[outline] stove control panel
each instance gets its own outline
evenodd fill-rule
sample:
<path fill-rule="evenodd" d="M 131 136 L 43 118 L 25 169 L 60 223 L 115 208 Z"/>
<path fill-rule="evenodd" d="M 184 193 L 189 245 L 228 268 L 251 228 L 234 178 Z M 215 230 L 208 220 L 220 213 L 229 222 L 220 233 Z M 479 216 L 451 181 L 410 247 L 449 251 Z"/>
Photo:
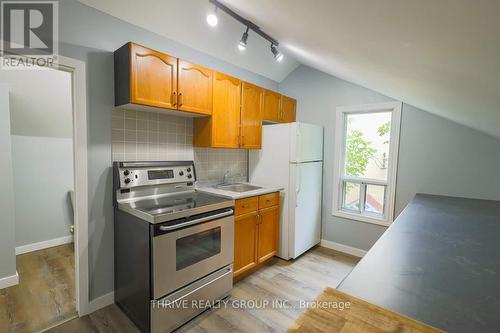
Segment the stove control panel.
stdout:
<path fill-rule="evenodd" d="M 192 162 L 185 162 L 185 164 L 178 162 L 170 162 L 170 166 L 168 162 L 144 162 L 142 165 L 141 162 L 123 162 L 118 168 L 120 183 L 120 188 L 129 188 L 141 186 L 168 184 L 183 183 L 191 183 L 196 180 L 194 170 L 194 166 Z"/>

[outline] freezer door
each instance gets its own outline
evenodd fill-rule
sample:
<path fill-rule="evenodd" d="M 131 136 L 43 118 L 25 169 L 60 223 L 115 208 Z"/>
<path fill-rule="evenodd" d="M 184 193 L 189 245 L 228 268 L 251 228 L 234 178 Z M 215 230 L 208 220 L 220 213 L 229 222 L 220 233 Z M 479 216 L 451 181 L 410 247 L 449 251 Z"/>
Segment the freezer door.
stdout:
<path fill-rule="evenodd" d="M 315 125 L 297 122 L 290 124 L 291 128 L 290 157 L 290 162 L 294 163 L 298 163 L 315 161 L 319 161 L 323 160 L 323 127 Z"/>
<path fill-rule="evenodd" d="M 297 257 L 320 242 L 321 232 L 321 213 L 322 191 L 322 176 L 323 162 L 310 162 L 304 163 L 290 164 L 290 168 L 289 213 L 290 228 L 289 229 L 289 255 L 292 259 Z"/>

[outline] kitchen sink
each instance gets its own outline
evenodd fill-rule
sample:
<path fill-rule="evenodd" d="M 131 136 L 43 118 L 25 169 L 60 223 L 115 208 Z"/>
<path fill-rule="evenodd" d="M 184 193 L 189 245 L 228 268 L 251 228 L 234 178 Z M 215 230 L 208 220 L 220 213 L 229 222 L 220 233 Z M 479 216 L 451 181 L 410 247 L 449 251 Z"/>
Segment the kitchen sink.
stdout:
<path fill-rule="evenodd" d="M 216 186 L 217 189 L 236 192 L 244 192 L 256 190 L 263 188 L 261 187 L 260 187 L 252 185 L 240 183 L 235 183 L 237 184 L 221 185 Z"/>

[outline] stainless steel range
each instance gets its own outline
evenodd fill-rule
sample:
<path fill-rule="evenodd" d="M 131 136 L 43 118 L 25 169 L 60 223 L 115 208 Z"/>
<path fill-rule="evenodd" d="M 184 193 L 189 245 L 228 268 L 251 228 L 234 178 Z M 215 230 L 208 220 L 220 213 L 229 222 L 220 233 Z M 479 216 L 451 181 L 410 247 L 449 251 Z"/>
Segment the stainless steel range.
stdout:
<path fill-rule="evenodd" d="M 232 288 L 232 275 L 234 224 L 233 200 L 196 192 L 195 187 L 196 175 L 193 162 L 114 162 L 115 223 L 115 301 L 120 307 L 143 332 L 170 332 L 205 310 L 192 301 L 212 302 L 226 297 Z"/>

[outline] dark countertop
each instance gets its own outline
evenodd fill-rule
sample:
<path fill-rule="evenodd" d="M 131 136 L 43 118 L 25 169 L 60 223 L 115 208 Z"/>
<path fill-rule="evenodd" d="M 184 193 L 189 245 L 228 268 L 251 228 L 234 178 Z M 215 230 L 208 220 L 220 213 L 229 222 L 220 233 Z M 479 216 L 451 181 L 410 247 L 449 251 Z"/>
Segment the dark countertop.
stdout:
<path fill-rule="evenodd" d="M 500 201 L 492 201 L 417 194 L 397 219 L 340 285 L 338 289 L 382 307 L 450 332 L 500 332 Z"/>

